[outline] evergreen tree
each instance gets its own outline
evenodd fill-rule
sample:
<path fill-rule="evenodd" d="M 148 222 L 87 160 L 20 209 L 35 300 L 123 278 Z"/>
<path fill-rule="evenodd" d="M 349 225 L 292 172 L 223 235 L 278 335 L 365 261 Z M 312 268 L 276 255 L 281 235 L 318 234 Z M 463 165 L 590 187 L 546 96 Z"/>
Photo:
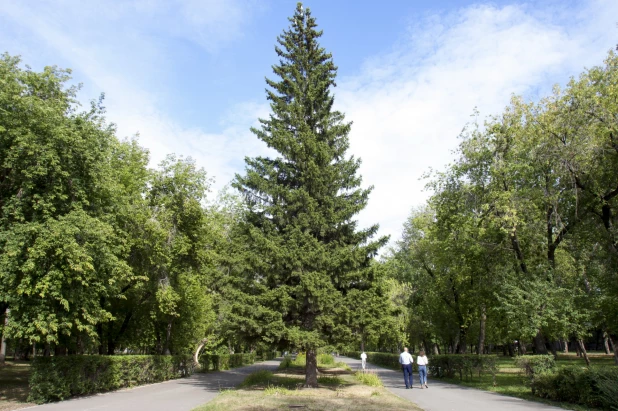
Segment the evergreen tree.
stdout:
<path fill-rule="evenodd" d="M 379 226 L 359 230 L 353 217 L 366 206 L 371 189 L 360 189 L 361 178 L 357 173 L 361 160 L 346 156 L 351 123 L 344 122 L 344 114 L 333 110 L 334 99 L 330 89 L 335 86 L 336 69 L 331 56 L 317 42 L 322 35 L 309 11 L 299 3 L 293 16 L 289 20 L 291 25 L 277 40 L 275 49 L 281 61 L 272 68 L 279 81 L 265 80 L 271 89 L 266 92 L 273 113 L 267 119 L 260 119 L 261 128 L 251 130 L 264 142 L 280 154 L 275 158 L 258 157 L 246 159 L 246 176 L 236 176 L 235 186 L 245 195 L 249 208 L 246 227 L 247 239 L 256 256 L 251 267 L 252 280 L 261 294 L 260 302 L 278 314 L 268 327 L 281 326 L 280 340 L 307 350 L 306 386 L 317 386 L 316 351 L 323 345 L 352 339 L 355 305 L 349 302 L 358 295 L 354 290 L 369 290 L 377 284 L 378 271 L 371 267 L 372 259 L 388 238 L 371 241 Z"/>

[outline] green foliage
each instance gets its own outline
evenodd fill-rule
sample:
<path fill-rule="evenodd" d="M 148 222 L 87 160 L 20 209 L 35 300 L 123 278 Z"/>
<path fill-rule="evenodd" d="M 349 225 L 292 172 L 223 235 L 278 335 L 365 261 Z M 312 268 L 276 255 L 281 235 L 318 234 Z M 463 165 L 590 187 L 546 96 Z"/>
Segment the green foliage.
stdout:
<path fill-rule="evenodd" d="M 306 365 L 306 353 L 298 353 L 298 354 L 292 363 L 294 366 L 301 367 L 305 367 Z"/>
<path fill-rule="evenodd" d="M 291 367 L 294 364 L 292 358 L 289 356 L 285 356 L 283 360 L 281 361 L 279 365 L 279 369 L 287 369 Z"/>
<path fill-rule="evenodd" d="M 334 357 L 330 354 L 318 354 L 317 359 L 318 366 L 327 366 L 334 365 L 335 363 Z"/>
<path fill-rule="evenodd" d="M 553 370 L 555 366 L 555 360 L 553 355 L 526 355 L 515 358 L 515 365 L 523 370 L 527 376 L 531 377 L 531 378 L 538 374 L 545 373 L 549 372 Z"/>
<path fill-rule="evenodd" d="M 153 356 L 130 355 L 126 356 L 70 356 L 38 357 L 33 361 L 30 382 L 30 392 L 29 401 L 40 403 L 61 400 L 74 396 L 90 394 L 143 384 L 158 382 L 190 375 L 193 371 L 192 359 L 188 356 Z"/>
<path fill-rule="evenodd" d="M 532 381 L 532 388 L 534 395 L 542 398 L 573 403 L 589 407 L 614 410 L 618 409 L 618 398 L 616 384 L 618 380 L 618 367 L 602 367 L 586 368 L 575 366 L 559 368 L 556 372 L 535 375 Z"/>
<path fill-rule="evenodd" d="M 226 370 L 243 366 L 254 364 L 256 360 L 256 355 L 253 353 L 236 353 L 234 354 L 204 354 L 200 356 L 201 371 L 213 371 Z"/>
<path fill-rule="evenodd" d="M 358 229 L 355 217 L 367 204 L 371 189 L 361 189 L 360 161 L 348 155 L 350 124 L 346 122 L 343 114 L 333 110 L 336 69 L 331 57 L 317 41 L 322 36 L 310 11 L 299 4 L 290 20 L 290 27 L 277 39 L 278 45 L 275 49 L 280 59 L 273 69 L 278 80 L 268 80 L 267 98 L 270 102 L 272 112 L 268 118 L 260 120 L 261 127 L 252 129 L 253 133 L 277 153 L 275 158 L 258 157 L 246 158 L 246 175 L 237 175 L 233 185 L 244 195 L 248 211 L 241 231 L 245 244 L 252 252 L 245 253 L 248 265 L 237 273 L 245 297 L 238 295 L 238 301 L 230 312 L 246 313 L 239 328 L 250 329 L 267 342 L 278 342 L 305 349 L 312 357 L 319 347 L 355 339 L 359 335 L 369 333 L 375 312 L 383 315 L 384 290 L 380 286 L 380 273 L 372 260 L 387 238 L 371 241 L 378 228 Z M 316 373 L 314 367 L 307 367 L 308 372 Z M 358 317 L 359 310 L 366 306 L 366 310 Z"/>
<path fill-rule="evenodd" d="M 400 370 L 401 366 L 399 362 L 399 354 L 388 353 L 378 352 L 366 352 L 367 358 L 367 362 L 380 366 L 387 368 Z M 360 359 L 361 352 L 347 352 L 346 356 L 357 359 Z M 416 363 L 414 363 L 414 368 L 416 371 Z"/>
<path fill-rule="evenodd" d="M 384 385 L 381 380 L 377 374 L 368 371 L 362 372 L 364 371 L 357 371 L 355 374 L 355 378 L 362 383 L 369 386 L 380 387 Z"/>
<path fill-rule="evenodd" d="M 497 358 L 493 356 L 468 355 L 457 354 L 453 355 L 435 355 L 431 357 L 427 368 L 430 375 L 440 378 L 444 377 L 451 378 L 458 376 L 460 380 L 467 379 L 472 379 L 476 376 L 480 377 L 484 374 L 490 374 L 494 379 L 498 370 L 496 362 Z"/>

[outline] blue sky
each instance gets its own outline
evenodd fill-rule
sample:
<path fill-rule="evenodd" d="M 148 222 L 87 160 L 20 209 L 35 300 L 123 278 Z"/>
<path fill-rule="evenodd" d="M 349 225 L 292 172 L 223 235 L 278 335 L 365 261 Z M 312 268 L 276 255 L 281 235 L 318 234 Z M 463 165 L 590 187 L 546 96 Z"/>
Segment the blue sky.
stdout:
<path fill-rule="evenodd" d="M 324 32 L 322 45 L 332 52 L 339 69 L 336 105 L 354 123 L 351 135 L 351 154 L 362 157 L 364 184 L 376 186 L 368 207 L 359 217 L 362 226 L 380 222 L 381 232 L 397 238 L 402 224 L 412 207 L 422 204 L 428 195 L 420 176 L 430 168 L 442 169 L 452 158 L 458 135 L 476 106 L 483 116 L 500 113 L 514 92 L 534 100 L 588 67 L 601 63 L 606 53 L 618 43 L 618 0 L 510 2 L 434 1 L 318 1 L 306 1 Z M 269 153 L 267 149 L 247 130 L 269 111 L 264 95 L 264 77 L 271 75 L 271 65 L 276 63 L 275 38 L 286 27 L 296 2 L 284 0 L 117 0 L 95 1 L 71 0 L 0 1 L 0 50 L 19 56 L 36 70 L 50 64 L 73 69 L 74 81 L 85 84 L 80 96 L 85 103 L 105 91 L 109 120 L 117 123 L 120 138 L 139 134 L 140 143 L 151 151 L 153 166 L 169 152 L 192 157 L 214 177 L 213 196 L 244 168 L 243 156 Z"/>

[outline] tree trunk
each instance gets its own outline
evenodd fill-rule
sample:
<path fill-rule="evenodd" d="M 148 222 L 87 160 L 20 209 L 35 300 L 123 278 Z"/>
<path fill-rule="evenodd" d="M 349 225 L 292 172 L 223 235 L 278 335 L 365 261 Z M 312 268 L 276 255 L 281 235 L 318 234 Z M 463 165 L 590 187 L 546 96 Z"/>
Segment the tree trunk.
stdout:
<path fill-rule="evenodd" d="M 318 372 L 317 367 L 317 353 L 315 349 L 308 349 L 306 355 L 306 367 L 305 374 L 306 372 L 305 386 L 311 388 L 318 388 L 317 376 Z"/>
<path fill-rule="evenodd" d="M 99 355 L 103 355 L 105 350 L 104 351 L 104 346 L 103 342 L 104 340 L 103 331 L 103 327 L 102 323 L 98 323 L 96 329 L 97 327 L 97 332 L 99 343 L 98 349 L 98 353 Z"/>
<path fill-rule="evenodd" d="M 365 350 L 365 339 L 363 335 L 361 338 L 361 352 L 364 352 Z"/>
<path fill-rule="evenodd" d="M 549 342 L 550 349 L 555 360 L 556 358 L 557 360 L 557 355 L 556 342 L 554 341 L 550 341 L 552 342 Z"/>
<path fill-rule="evenodd" d="M 486 310 L 485 306 L 482 306 L 481 310 L 480 327 L 479 337 L 478 348 L 478 354 L 480 355 L 484 354 L 485 335 L 486 317 Z"/>
<path fill-rule="evenodd" d="M 457 349 L 457 353 L 461 354 L 465 354 L 467 351 L 467 347 L 466 336 L 467 338 L 466 331 L 467 331 L 465 327 L 464 326 L 460 326 L 459 339 L 459 343 Z"/>
<path fill-rule="evenodd" d="M 171 336 L 172 324 L 172 320 L 169 320 L 166 329 L 166 337 L 164 347 L 162 351 L 163 356 L 164 355 L 171 355 L 170 346 Z"/>
<path fill-rule="evenodd" d="M 608 331 L 607 334 L 607 335 L 609 342 L 614 354 L 615 365 L 617 365 L 618 367 L 618 346 L 614 341 Z"/>
<path fill-rule="evenodd" d="M 545 344 L 545 340 L 542 334 L 540 329 L 539 329 L 536 336 L 534 338 L 534 343 L 536 354 L 548 354 L 547 349 Z"/>
<path fill-rule="evenodd" d="M 520 351 L 520 355 L 526 355 L 527 352 L 526 343 L 524 342 L 520 339 L 518 344 L 519 344 Z"/>
<path fill-rule="evenodd" d="M 506 346 L 508 350 L 508 354 L 510 357 L 514 357 L 514 350 L 513 345 L 512 343 L 508 343 Z"/>
<path fill-rule="evenodd" d="M 610 354 L 610 350 L 608 333 L 606 332 L 603 333 L 604 341 L 604 346 L 605 352 L 606 354 Z"/>
<path fill-rule="evenodd" d="M 433 351 L 434 355 L 440 355 L 440 351 L 439 346 L 438 344 L 434 342 L 433 345 Z"/>
<path fill-rule="evenodd" d="M 48 343 L 46 343 L 44 347 L 43 356 L 46 357 L 50 357 L 51 355 L 51 351 L 50 344 Z"/>
<path fill-rule="evenodd" d="M 577 343 L 588 367 L 590 366 L 590 360 L 587 354 L 585 347 L 584 342 L 582 339 L 578 339 Z"/>
<path fill-rule="evenodd" d="M 197 367 L 200 365 L 199 360 L 199 355 L 201 351 L 205 345 L 208 341 L 208 338 L 205 338 L 201 340 L 194 354 L 194 358 L 193 356 L 194 361 L 194 365 Z"/>
<path fill-rule="evenodd" d="M 569 352 L 569 343 L 567 339 L 564 339 L 563 342 L 563 347 L 564 345 L 563 352 L 566 354 L 570 353 Z"/>
<path fill-rule="evenodd" d="M 6 329 L 8 322 L 9 309 L 7 308 L 4 313 L 4 326 L 1 339 L 0 340 L 0 365 L 4 365 L 5 364 L 6 354 L 6 349 L 7 347 L 5 335 L 6 335 L 5 329 Z"/>

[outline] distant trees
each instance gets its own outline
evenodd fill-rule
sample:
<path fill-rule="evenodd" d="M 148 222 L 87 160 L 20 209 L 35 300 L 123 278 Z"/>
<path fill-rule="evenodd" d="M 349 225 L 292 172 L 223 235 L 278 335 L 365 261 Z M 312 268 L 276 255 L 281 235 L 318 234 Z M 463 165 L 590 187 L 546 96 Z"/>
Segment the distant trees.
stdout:
<path fill-rule="evenodd" d="M 473 124 L 464 131 L 458 159 L 446 172 L 435 174 L 428 185 L 435 191 L 425 208 L 412 213 L 391 259 L 402 261 L 405 268 L 391 271 L 401 281 L 411 283 L 417 291 L 409 306 L 432 325 L 423 325 L 421 333 L 457 352 L 463 352 L 476 340 L 479 354 L 487 344 L 511 344 L 514 340 L 533 341 L 536 352 L 555 351 L 572 338 L 585 355 L 583 340 L 593 330 L 603 330 L 609 340 L 618 333 L 615 313 L 618 308 L 616 233 L 616 211 L 618 191 L 618 127 L 616 89 L 618 82 L 618 57 L 611 51 L 603 66 L 588 70 L 562 90 L 556 87 L 553 94 L 537 103 L 529 103 L 515 97 L 503 114 L 489 119 L 484 125 Z"/>

